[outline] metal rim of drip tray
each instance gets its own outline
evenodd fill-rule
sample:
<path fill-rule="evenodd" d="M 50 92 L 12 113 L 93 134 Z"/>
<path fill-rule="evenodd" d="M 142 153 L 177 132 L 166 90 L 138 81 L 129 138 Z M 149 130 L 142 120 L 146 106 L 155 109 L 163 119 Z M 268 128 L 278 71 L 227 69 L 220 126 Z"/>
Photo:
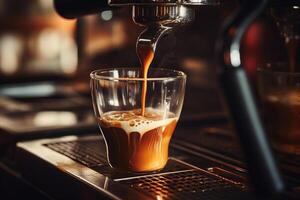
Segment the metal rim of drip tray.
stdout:
<path fill-rule="evenodd" d="M 18 150 L 29 152 L 53 165 L 57 168 L 97 189 L 106 194 L 113 199 L 201 199 L 205 200 L 224 199 L 238 199 L 242 198 L 246 199 L 250 196 L 242 183 L 235 182 L 205 170 L 201 169 L 175 158 L 171 158 L 168 163 L 167 169 L 157 173 L 137 175 L 128 174 L 124 176 L 124 174 L 114 174 L 114 172 L 107 169 L 107 165 L 103 159 L 103 154 L 98 159 L 96 154 L 88 148 L 90 147 L 89 142 L 93 142 L 102 140 L 100 136 L 79 137 L 64 137 L 53 139 L 40 140 L 18 143 Z M 89 164 L 86 159 L 83 163 L 77 160 L 82 158 L 75 158 L 80 149 L 86 154 L 90 154 L 85 157 L 90 158 L 93 162 Z M 59 144 L 60 146 L 64 146 L 65 152 L 56 147 L 54 149 L 55 144 Z M 77 144 L 76 150 L 72 152 L 72 148 Z M 83 144 L 87 146 L 83 147 L 77 147 Z M 70 149 L 66 145 L 72 146 Z"/>

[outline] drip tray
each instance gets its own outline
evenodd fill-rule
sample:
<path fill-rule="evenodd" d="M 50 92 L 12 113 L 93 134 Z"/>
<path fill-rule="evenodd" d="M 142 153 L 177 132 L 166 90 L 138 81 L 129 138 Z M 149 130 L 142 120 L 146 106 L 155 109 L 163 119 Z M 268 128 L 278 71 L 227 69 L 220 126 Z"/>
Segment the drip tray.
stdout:
<path fill-rule="evenodd" d="M 115 180 L 123 178 L 133 177 L 137 177 L 145 175 L 149 175 L 149 173 L 144 173 L 146 174 L 140 173 L 136 174 L 136 173 L 121 172 L 113 169 L 108 165 L 106 158 L 106 153 L 105 146 L 102 142 L 104 141 L 94 140 L 86 140 L 80 141 L 81 140 L 77 141 L 59 142 L 43 144 L 47 147 L 74 160 L 75 161 L 80 163 L 108 177 Z M 165 168 L 158 172 L 152 173 L 154 174 L 170 172 L 175 172 L 187 170 L 191 170 L 191 167 L 180 162 L 173 158 L 170 158 Z"/>
<path fill-rule="evenodd" d="M 149 176 L 119 180 L 119 182 L 130 186 L 130 187 L 142 192 L 149 194 L 154 198 L 159 199 L 204 199 L 210 200 L 217 199 L 215 200 L 226 199 L 238 199 L 245 195 L 243 187 L 221 178 L 207 173 L 207 172 L 199 170 L 188 170 L 186 171 L 176 172 L 172 173 L 160 174 Z"/>
<path fill-rule="evenodd" d="M 81 140 L 57 142 L 43 144 L 45 146 L 78 162 L 109 178 L 116 183 L 122 184 L 124 186 L 147 195 L 155 199 L 201 199 L 205 200 L 232 199 L 249 199 L 249 194 L 246 190 L 244 185 L 224 178 L 217 175 L 191 165 L 175 158 L 170 158 L 165 168 L 161 171 L 150 174 L 140 174 L 124 173 L 116 171 L 109 167 L 106 160 L 106 156 L 105 145 L 102 140 L 96 139 L 90 140 Z"/>
<path fill-rule="evenodd" d="M 75 161 L 80 163 L 91 168 L 98 166 L 100 166 L 107 163 L 106 158 L 106 152 L 105 145 L 102 140 L 97 139 L 97 140 L 93 139 L 90 140 L 66 141 L 60 142 L 58 142 L 43 144 L 47 147 L 74 160 Z"/>

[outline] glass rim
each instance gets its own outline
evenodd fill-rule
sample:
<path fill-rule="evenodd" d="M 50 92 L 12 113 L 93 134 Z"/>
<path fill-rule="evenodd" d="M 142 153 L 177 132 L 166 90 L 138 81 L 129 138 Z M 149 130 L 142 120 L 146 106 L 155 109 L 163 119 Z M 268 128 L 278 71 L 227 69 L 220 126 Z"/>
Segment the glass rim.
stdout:
<path fill-rule="evenodd" d="M 276 75 L 289 76 L 299 76 L 300 78 L 300 72 L 289 72 L 275 71 L 270 70 L 272 69 L 267 69 L 259 68 L 256 70 L 261 73 L 272 74 Z"/>
<path fill-rule="evenodd" d="M 99 75 L 96 73 L 106 72 L 116 70 L 140 70 L 140 68 L 130 67 L 122 67 L 118 68 L 107 68 L 95 70 L 90 73 L 90 78 L 94 80 L 110 80 L 115 81 L 113 80 L 124 81 L 144 81 L 144 78 L 140 77 L 113 77 L 105 75 Z M 171 76 L 166 76 L 154 78 L 152 77 L 147 78 L 147 82 L 150 81 L 169 81 L 178 79 L 183 78 L 185 79 L 187 75 L 183 72 L 182 71 L 164 68 L 150 68 L 149 71 L 157 71 L 172 72 L 175 74 Z"/>

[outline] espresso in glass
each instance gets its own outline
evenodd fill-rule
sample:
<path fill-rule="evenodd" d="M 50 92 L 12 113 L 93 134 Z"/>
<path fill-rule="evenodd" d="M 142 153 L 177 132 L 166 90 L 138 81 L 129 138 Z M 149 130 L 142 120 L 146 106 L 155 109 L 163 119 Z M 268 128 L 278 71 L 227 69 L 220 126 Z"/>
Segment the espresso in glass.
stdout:
<path fill-rule="evenodd" d="M 149 69 L 146 80 L 143 72 L 137 68 L 119 68 L 117 69 L 108 69 L 98 70 L 91 73 L 91 85 L 94 111 L 104 139 L 106 144 L 108 163 L 115 169 L 128 172 L 141 173 L 161 170 L 166 164 L 168 160 L 168 154 L 169 144 L 181 112 L 184 97 L 186 77 L 184 73 L 179 71 L 166 69 Z"/>
<path fill-rule="evenodd" d="M 115 111 L 104 113 L 99 120 L 100 125 L 107 144 L 108 155 L 109 163 L 115 168 L 137 172 L 155 171 L 164 167 L 168 159 L 168 149 L 170 140 L 177 123 L 177 119 L 174 114 L 170 113 L 167 119 L 163 118 L 163 113 L 158 110 L 147 108 L 145 111 L 144 116 L 140 115 L 141 111 L 139 109 L 127 111 Z"/>

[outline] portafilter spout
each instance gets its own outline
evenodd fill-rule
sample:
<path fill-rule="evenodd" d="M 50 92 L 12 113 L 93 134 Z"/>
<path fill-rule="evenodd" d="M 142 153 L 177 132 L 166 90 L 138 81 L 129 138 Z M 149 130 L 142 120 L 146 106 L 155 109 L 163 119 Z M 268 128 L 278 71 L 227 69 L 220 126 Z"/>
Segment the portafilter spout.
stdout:
<path fill-rule="evenodd" d="M 171 30 L 171 29 L 172 28 L 161 25 L 154 25 L 147 27 L 139 36 L 136 43 L 136 51 L 139 58 L 142 59 L 145 55 L 145 51 L 152 51 L 154 54 L 156 47 L 157 43 L 161 37 Z"/>
<path fill-rule="evenodd" d="M 140 34 L 136 44 L 136 51 L 142 65 L 143 61 L 147 56 L 151 51 L 153 55 L 158 41 L 175 27 L 187 24 L 193 21 L 194 17 L 194 9 L 191 8 L 184 5 L 172 4 L 166 4 L 159 3 L 147 4 L 139 4 L 133 5 L 132 11 L 133 21 L 137 24 L 146 28 Z"/>

